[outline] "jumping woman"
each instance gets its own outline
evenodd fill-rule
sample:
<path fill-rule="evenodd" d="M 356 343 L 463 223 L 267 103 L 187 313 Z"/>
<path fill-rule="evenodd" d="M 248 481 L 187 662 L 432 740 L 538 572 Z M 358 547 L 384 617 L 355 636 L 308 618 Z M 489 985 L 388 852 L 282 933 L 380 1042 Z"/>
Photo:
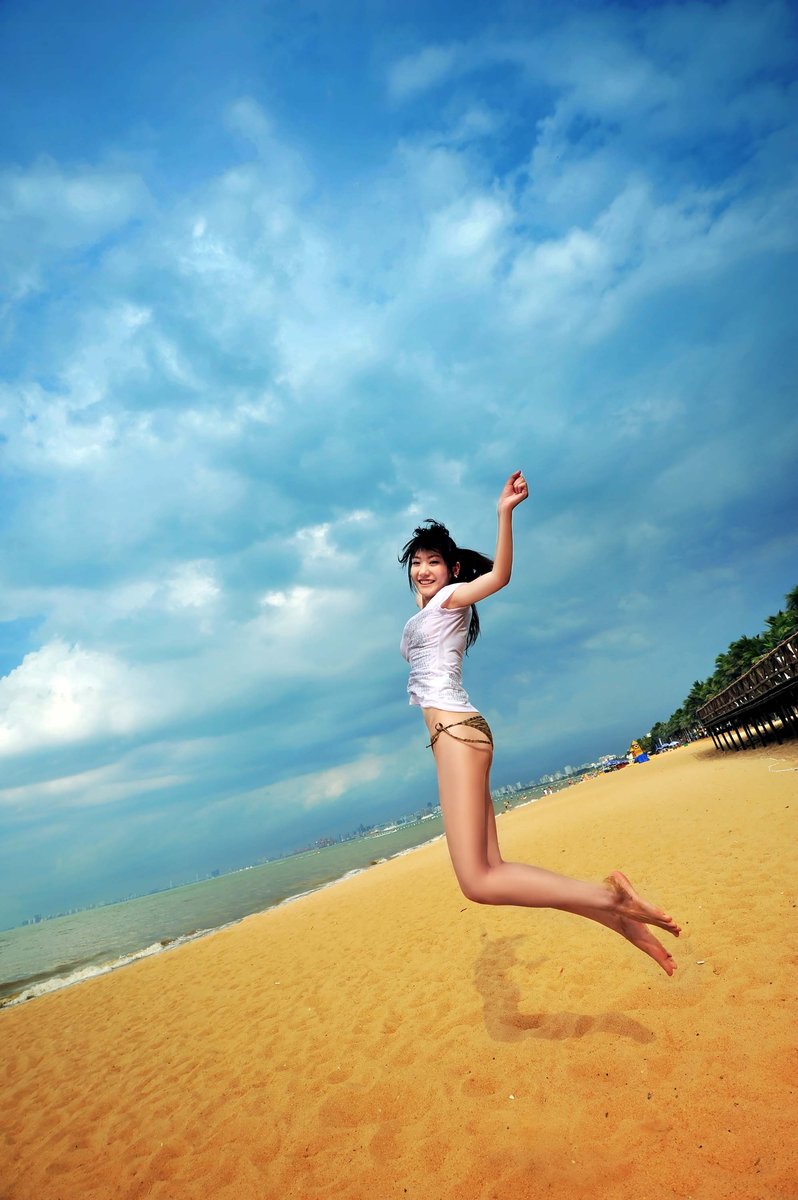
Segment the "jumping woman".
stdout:
<path fill-rule="evenodd" d="M 449 853 L 460 888 L 469 900 L 485 904 L 559 909 L 589 918 L 620 934 L 672 975 L 676 965 L 670 954 L 646 926 L 655 926 L 678 937 L 679 927 L 671 917 L 638 895 L 621 871 L 613 871 L 602 885 L 572 879 L 535 866 L 506 862 L 501 856 L 489 783 L 494 740 L 486 720 L 470 702 L 461 682 L 462 656 L 478 637 L 479 621 L 475 605 L 505 587 L 510 581 L 513 557 L 512 520 L 514 509 L 528 497 L 528 485 L 519 470 L 506 481 L 498 500 L 498 533 L 494 560 L 456 546 L 445 526 L 429 521 L 417 528 L 400 555 L 420 610 L 405 626 L 400 650 L 410 665 L 408 689 L 411 704 L 421 707 L 436 763 L 440 801 Z"/>

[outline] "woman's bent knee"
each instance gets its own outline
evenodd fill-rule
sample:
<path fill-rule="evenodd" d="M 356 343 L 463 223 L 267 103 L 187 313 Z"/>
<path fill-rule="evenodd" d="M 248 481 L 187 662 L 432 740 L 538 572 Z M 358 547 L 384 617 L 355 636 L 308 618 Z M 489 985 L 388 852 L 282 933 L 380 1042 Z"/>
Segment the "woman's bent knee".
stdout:
<path fill-rule="evenodd" d="M 480 904 L 493 904 L 497 903 L 495 888 L 492 886 L 491 871 L 485 871 L 473 875 L 463 876 L 458 876 L 458 881 L 463 895 L 472 902 Z"/>

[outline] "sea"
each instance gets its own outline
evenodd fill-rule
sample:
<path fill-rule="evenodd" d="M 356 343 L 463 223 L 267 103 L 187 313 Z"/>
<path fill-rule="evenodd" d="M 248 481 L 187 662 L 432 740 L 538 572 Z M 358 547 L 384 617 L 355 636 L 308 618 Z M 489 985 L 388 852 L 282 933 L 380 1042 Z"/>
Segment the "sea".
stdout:
<path fill-rule="evenodd" d="M 234 924 L 252 914 L 259 913 L 341 881 L 389 859 L 401 856 L 443 836 L 442 817 L 438 814 L 357 838 L 149 895 L 84 910 L 0 932 L 0 1008 L 9 1007 L 120 968 Z M 533 802 L 545 791 L 537 786 L 514 797 L 512 808 Z"/>
<path fill-rule="evenodd" d="M 191 884 L 14 928 L 0 932 L 0 1007 L 6 1007 L 116 969 L 167 950 L 354 875 L 385 860 L 404 854 L 443 835 L 442 818 L 438 815 L 382 832 L 283 858 Z"/>
<path fill-rule="evenodd" d="M 388 859 L 405 854 L 443 835 L 442 816 L 437 815 L 378 833 L 283 858 L 191 884 L 14 928 L 0 932 L 0 1007 L 7 1007 L 120 968 L 229 926 L 241 920 L 345 879 Z"/>
<path fill-rule="evenodd" d="M 0 1008 L 14 1005 L 119 968 L 226 927 L 241 920 L 345 879 L 388 859 L 402 855 L 443 835 L 442 818 L 437 815 L 385 831 L 258 865 L 191 884 L 14 928 L 0 932 Z"/>

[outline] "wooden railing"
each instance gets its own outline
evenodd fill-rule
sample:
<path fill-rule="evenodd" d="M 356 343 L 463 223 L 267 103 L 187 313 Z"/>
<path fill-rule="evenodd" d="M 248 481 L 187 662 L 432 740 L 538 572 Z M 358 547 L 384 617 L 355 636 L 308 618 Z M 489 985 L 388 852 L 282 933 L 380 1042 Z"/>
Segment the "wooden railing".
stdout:
<path fill-rule="evenodd" d="M 779 691 L 791 683 L 798 681 L 798 631 L 794 631 L 745 673 L 708 701 L 698 710 L 698 718 L 708 727 L 722 718 L 734 716 L 738 711 Z"/>

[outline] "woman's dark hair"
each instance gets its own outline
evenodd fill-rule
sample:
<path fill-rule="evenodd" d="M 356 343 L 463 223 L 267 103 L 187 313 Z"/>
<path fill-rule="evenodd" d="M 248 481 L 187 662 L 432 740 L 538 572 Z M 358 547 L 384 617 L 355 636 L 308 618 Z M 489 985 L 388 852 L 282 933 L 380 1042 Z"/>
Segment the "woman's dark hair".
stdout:
<path fill-rule="evenodd" d="M 428 518 L 425 523 L 414 530 L 414 536 L 406 543 L 398 560 L 401 565 L 406 567 L 409 585 L 413 591 L 411 572 L 412 560 L 417 551 L 424 550 L 429 552 L 437 551 L 453 577 L 455 565 L 459 563 L 460 568 L 457 577 L 457 582 L 469 582 L 490 571 L 493 566 L 493 561 L 478 552 L 464 548 L 458 548 L 445 525 Z M 473 645 L 479 635 L 480 625 L 476 605 L 472 605 L 472 614 L 466 642 L 466 651 Z"/>

